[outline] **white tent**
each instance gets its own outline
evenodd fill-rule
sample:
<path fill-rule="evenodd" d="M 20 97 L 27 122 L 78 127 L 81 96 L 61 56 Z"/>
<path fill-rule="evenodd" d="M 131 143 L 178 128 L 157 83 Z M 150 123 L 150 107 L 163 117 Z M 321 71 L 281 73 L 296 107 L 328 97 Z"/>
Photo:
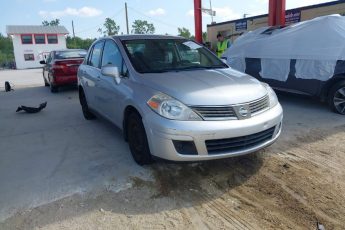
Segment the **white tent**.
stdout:
<path fill-rule="evenodd" d="M 327 80 L 333 76 L 335 67 L 338 60 L 345 60 L 345 17 L 338 15 L 331 15 L 316 18 L 312 20 L 302 22 L 280 29 L 274 29 L 267 27 L 258 29 L 247 33 L 238 38 L 230 48 L 224 53 L 223 57 L 226 57 L 229 65 L 234 68 L 244 72 L 246 68 L 245 58 L 257 58 L 261 59 L 261 71 L 260 73 L 263 78 L 269 78 L 284 81 L 286 80 L 290 71 L 290 59 L 296 59 L 296 78 Z"/>

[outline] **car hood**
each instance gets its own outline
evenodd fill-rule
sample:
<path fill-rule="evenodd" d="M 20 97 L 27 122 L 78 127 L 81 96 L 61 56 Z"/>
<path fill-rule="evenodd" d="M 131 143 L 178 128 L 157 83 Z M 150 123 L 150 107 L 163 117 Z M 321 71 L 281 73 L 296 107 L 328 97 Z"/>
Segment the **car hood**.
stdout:
<path fill-rule="evenodd" d="M 140 79 L 141 83 L 153 89 L 168 95 L 182 102 L 187 105 L 226 105 L 243 103 L 259 99 L 267 94 L 266 88 L 256 79 L 248 75 L 229 68 L 230 69 L 202 70 L 195 70 L 174 72 L 158 73 L 152 73 L 142 74 Z"/>

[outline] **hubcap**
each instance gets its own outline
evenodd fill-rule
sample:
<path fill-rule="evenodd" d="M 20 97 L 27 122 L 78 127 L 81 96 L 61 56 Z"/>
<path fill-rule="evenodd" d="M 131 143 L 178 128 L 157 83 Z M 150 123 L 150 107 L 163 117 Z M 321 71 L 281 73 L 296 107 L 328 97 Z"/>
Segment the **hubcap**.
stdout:
<path fill-rule="evenodd" d="M 341 87 L 343 88 L 338 89 L 335 94 L 334 97 L 333 101 L 334 105 L 338 112 L 342 113 L 340 114 L 345 114 L 345 87 Z"/>

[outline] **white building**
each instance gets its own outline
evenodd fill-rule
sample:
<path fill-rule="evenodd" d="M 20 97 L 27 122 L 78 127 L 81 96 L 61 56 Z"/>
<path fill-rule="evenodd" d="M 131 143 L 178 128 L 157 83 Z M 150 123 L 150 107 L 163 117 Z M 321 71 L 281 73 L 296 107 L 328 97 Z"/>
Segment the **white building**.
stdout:
<path fill-rule="evenodd" d="M 53 50 L 57 50 L 66 49 L 66 35 L 69 34 L 68 30 L 63 26 L 17 26 L 11 25 L 6 27 L 7 34 L 11 36 L 13 43 L 15 60 L 17 69 L 33 68 L 42 67 L 42 66 L 39 62 L 45 59 L 47 55 Z"/>

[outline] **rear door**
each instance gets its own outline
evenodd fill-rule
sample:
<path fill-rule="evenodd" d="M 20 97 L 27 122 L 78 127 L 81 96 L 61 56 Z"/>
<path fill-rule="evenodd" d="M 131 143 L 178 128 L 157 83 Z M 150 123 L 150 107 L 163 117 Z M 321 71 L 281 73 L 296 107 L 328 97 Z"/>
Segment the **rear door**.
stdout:
<path fill-rule="evenodd" d="M 88 103 L 88 106 L 95 110 L 99 111 L 99 107 L 97 103 L 97 99 L 96 98 L 98 97 L 97 92 L 96 86 L 100 80 L 101 74 L 101 68 L 100 70 L 101 64 L 102 51 L 104 44 L 104 40 L 102 40 L 96 43 L 95 43 L 91 49 L 90 54 L 84 65 L 81 66 L 80 73 L 82 77 L 81 81 L 82 81 L 84 88 L 85 95 Z"/>

